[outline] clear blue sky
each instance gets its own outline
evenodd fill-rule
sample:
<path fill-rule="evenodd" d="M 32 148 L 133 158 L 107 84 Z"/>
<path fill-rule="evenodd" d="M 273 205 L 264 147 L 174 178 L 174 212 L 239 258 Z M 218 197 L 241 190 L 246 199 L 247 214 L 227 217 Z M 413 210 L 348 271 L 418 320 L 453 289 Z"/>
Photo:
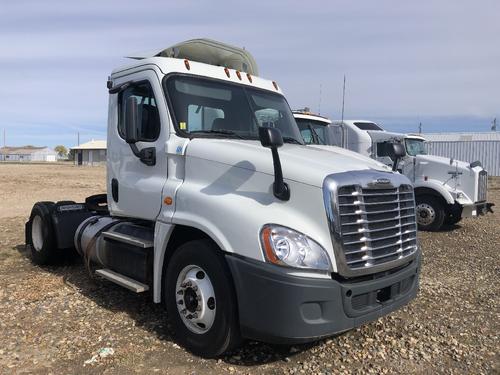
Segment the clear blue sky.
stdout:
<path fill-rule="evenodd" d="M 377 120 L 390 130 L 415 132 L 421 120 L 424 131 L 488 131 L 493 117 L 500 117 L 500 1 L 494 1 L 331 1 L 176 1 L 26 1 L 3 1 L 0 10 L 0 131 L 6 129 L 8 145 L 75 145 L 78 130 L 83 141 L 105 137 L 107 110 L 106 78 L 115 65 L 127 64 L 122 57 L 132 52 L 168 46 L 190 38 L 207 37 L 246 47 L 258 61 L 261 76 L 277 80 L 293 108 L 308 106 L 317 111 L 320 105 L 319 94 L 321 85 L 321 113 L 334 118 L 340 117 L 343 74 L 347 75 L 345 118 L 360 118 Z"/>

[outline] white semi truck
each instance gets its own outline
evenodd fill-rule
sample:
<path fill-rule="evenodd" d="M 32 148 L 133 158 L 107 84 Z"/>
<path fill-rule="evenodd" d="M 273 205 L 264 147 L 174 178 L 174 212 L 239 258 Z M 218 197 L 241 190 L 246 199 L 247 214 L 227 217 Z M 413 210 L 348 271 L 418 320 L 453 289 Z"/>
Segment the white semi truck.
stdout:
<path fill-rule="evenodd" d="M 321 151 L 305 146 L 286 100 L 276 82 L 258 78 L 254 59 L 244 50 L 204 39 L 189 41 L 154 53 L 133 55 L 133 64 L 113 70 L 108 82 L 109 101 L 107 171 L 107 194 L 88 197 L 84 203 L 67 202 L 36 202 L 26 226 L 26 242 L 35 264 L 49 264 L 74 248 L 82 256 L 89 271 L 136 292 L 150 292 L 154 303 L 163 303 L 176 340 L 193 352 L 211 358 L 232 348 L 245 338 L 277 343 L 306 342 L 351 329 L 395 310 L 415 297 L 418 287 L 420 260 L 413 189 L 409 180 L 384 165 L 346 150 Z"/>
<path fill-rule="evenodd" d="M 438 230 L 445 224 L 451 225 L 457 223 L 464 217 L 476 216 L 491 212 L 493 204 L 487 202 L 487 172 L 478 161 L 470 163 L 426 154 L 425 139 L 418 135 L 394 133 L 385 131 L 376 123 L 364 120 L 354 120 L 332 121 L 327 118 L 303 111 L 294 111 L 294 115 L 306 144 L 323 145 L 332 145 L 342 147 L 372 158 L 388 165 L 392 165 L 411 180 L 414 186 L 417 205 L 417 220 L 420 229 L 434 231 Z M 401 144 L 404 148 L 404 156 L 396 161 L 393 152 L 393 144 Z"/>

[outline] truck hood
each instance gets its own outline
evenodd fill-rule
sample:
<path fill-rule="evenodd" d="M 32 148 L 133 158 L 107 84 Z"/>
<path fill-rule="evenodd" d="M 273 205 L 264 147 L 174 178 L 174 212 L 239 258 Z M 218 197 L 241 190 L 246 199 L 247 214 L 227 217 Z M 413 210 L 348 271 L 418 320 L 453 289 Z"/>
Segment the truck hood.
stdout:
<path fill-rule="evenodd" d="M 458 167 L 459 170 L 470 170 L 470 163 L 464 162 L 465 161 L 453 160 L 453 162 L 450 158 L 432 155 L 417 155 L 416 157 L 418 162 L 422 163 L 426 163 L 430 165 L 440 166 L 451 171 Z"/>
<path fill-rule="evenodd" d="M 376 170 L 391 173 L 390 168 L 378 162 L 347 150 L 332 146 L 309 146 L 293 144 L 285 144 L 278 150 L 285 180 L 291 180 L 315 186 L 321 187 L 326 176 L 331 174 L 349 171 Z M 259 141 L 247 140 L 196 138 L 191 140 L 187 146 L 185 153 L 187 158 L 199 158 L 272 175 L 274 172 L 271 151 L 263 147 Z"/>

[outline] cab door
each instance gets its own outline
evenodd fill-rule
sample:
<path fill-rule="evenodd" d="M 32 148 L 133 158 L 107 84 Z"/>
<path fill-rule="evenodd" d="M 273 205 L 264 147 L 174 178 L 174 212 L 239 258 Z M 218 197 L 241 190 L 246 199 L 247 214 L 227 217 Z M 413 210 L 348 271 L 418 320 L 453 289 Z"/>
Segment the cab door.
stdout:
<path fill-rule="evenodd" d="M 168 120 L 168 114 L 158 75 L 152 70 L 145 70 L 114 80 L 113 85 L 123 85 L 124 89 L 110 97 L 107 164 L 108 168 L 107 182 L 108 192 L 108 204 L 112 215 L 123 216 L 152 220 L 156 219 L 162 206 L 162 190 L 167 178 L 167 162 L 165 146 L 169 131 Z M 134 154 L 133 145 L 127 144 L 124 138 L 125 134 L 126 114 L 125 108 L 127 100 L 131 96 L 136 98 L 137 108 L 137 121 L 136 132 L 138 141 L 135 145 L 136 149 Z M 151 157 L 149 161 L 136 156 L 137 152 L 147 148 Z"/>

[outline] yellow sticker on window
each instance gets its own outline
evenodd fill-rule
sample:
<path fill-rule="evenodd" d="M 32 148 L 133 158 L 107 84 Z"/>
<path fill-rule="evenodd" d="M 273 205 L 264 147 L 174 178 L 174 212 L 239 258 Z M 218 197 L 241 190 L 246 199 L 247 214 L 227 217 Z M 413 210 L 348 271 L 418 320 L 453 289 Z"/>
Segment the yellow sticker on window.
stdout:
<path fill-rule="evenodd" d="M 179 124 L 179 128 L 182 130 L 186 130 L 187 129 L 187 125 L 186 122 L 180 122 Z"/>

